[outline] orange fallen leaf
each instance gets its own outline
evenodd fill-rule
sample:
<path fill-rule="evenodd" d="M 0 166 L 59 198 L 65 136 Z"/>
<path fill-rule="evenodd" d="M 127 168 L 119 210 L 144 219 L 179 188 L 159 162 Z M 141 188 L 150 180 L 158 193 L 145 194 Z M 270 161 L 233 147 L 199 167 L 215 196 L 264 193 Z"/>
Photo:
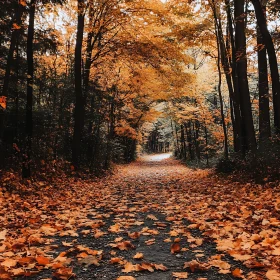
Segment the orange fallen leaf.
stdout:
<path fill-rule="evenodd" d="M 25 270 L 21 268 L 14 268 L 16 269 L 11 269 L 10 271 L 13 275 L 14 276 L 23 276 L 25 274 Z M 0 275 L 0 279 L 3 279 L 1 277 Z"/>
<path fill-rule="evenodd" d="M 168 270 L 168 268 L 162 264 L 154 264 L 154 268 L 157 270 L 166 271 Z"/>
<path fill-rule="evenodd" d="M 140 233 L 138 232 L 131 232 L 133 233 L 128 233 L 128 236 L 133 239 L 136 239 L 140 237 Z"/>
<path fill-rule="evenodd" d="M 233 276 L 239 278 L 243 278 L 242 272 L 243 271 L 238 268 L 237 268 L 233 270 L 232 273 Z"/>
<path fill-rule="evenodd" d="M 33 257 L 23 257 L 19 259 L 18 262 L 20 265 L 25 265 L 35 261 L 35 258 Z"/>
<path fill-rule="evenodd" d="M 57 271 L 53 273 L 53 276 L 57 278 L 57 279 L 66 280 L 70 279 L 72 277 L 76 275 L 73 272 L 72 268 L 68 268 L 64 267 L 63 268 L 59 268 Z"/>
<path fill-rule="evenodd" d="M 140 268 L 142 270 L 147 270 L 151 272 L 155 271 L 154 270 L 153 265 L 149 263 L 141 263 Z"/>
<path fill-rule="evenodd" d="M 151 214 L 147 215 L 147 218 L 152 220 L 157 221 L 158 219 L 155 215 Z"/>
<path fill-rule="evenodd" d="M 142 259 L 144 257 L 143 253 L 139 253 L 139 252 L 135 254 L 133 258 L 136 259 Z"/>
<path fill-rule="evenodd" d="M 8 268 L 12 267 L 15 267 L 17 264 L 17 260 L 10 259 L 6 259 L 6 260 L 1 263 L 0 262 L 1 266 L 3 266 Z"/>
<path fill-rule="evenodd" d="M 155 244 L 155 239 L 150 239 L 146 241 L 145 242 L 146 245 L 150 245 Z"/>
<path fill-rule="evenodd" d="M 116 279 L 118 280 L 135 280 L 137 279 L 131 276 L 121 276 Z"/>
<path fill-rule="evenodd" d="M 268 270 L 266 274 L 266 277 L 270 280 L 279 280 L 280 278 L 280 273 L 275 269 L 270 269 L 272 270 Z"/>
<path fill-rule="evenodd" d="M 193 260 L 189 262 L 185 262 L 184 264 L 184 268 L 183 266 L 184 270 L 186 268 L 188 268 L 192 271 L 190 272 L 201 271 L 205 271 L 209 269 L 210 267 L 210 265 L 206 263 L 202 263 L 197 261 L 198 260 Z"/>
<path fill-rule="evenodd" d="M 101 265 L 99 263 L 99 259 L 98 259 L 94 256 L 87 256 L 87 257 L 80 259 L 79 258 L 79 262 L 83 264 L 88 267 L 88 266 L 93 265 L 97 266 Z"/>
<path fill-rule="evenodd" d="M 125 262 L 124 269 L 122 269 L 122 272 L 128 273 L 136 270 L 136 266 L 131 263 L 132 262 L 127 262 L 126 264 Z"/>
<path fill-rule="evenodd" d="M 186 272 L 174 272 L 173 271 L 172 276 L 180 279 L 187 279 L 188 277 L 188 273 Z"/>
<path fill-rule="evenodd" d="M 0 232 L 0 240 L 5 240 L 6 238 L 7 230 L 4 230 Z"/>
<path fill-rule="evenodd" d="M 50 260 L 46 257 L 42 256 L 38 256 L 37 258 L 36 256 L 36 260 L 39 265 L 46 265 L 50 263 Z"/>
<path fill-rule="evenodd" d="M 112 258 L 110 260 L 111 265 L 112 264 L 119 264 L 123 261 L 122 258 L 116 257 Z"/>
<path fill-rule="evenodd" d="M 171 247 L 171 253 L 173 254 L 179 252 L 180 252 L 181 247 L 179 243 L 173 243 Z"/>

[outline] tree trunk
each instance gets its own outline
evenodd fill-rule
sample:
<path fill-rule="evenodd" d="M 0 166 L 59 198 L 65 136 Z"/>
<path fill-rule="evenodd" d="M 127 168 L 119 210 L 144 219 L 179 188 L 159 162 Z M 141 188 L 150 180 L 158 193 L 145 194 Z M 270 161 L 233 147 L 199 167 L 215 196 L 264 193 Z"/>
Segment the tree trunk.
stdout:
<path fill-rule="evenodd" d="M 74 129 L 72 147 L 72 162 L 75 168 L 78 168 L 80 163 L 81 149 L 81 141 L 84 124 L 84 100 L 82 86 L 82 48 L 84 28 L 84 13 L 85 5 L 84 0 L 78 0 L 78 13 L 77 32 L 76 36 L 75 57 L 75 93 L 76 99 L 74 115 Z"/>
<path fill-rule="evenodd" d="M 186 152 L 186 144 L 185 142 L 184 127 L 182 123 L 180 126 L 181 130 L 180 128 L 180 135 L 181 147 L 180 158 L 184 159 L 185 161 L 187 157 Z"/>
<path fill-rule="evenodd" d="M 223 66 L 226 77 L 230 98 L 232 99 L 234 98 L 234 94 L 230 76 L 229 73 L 229 64 L 227 59 L 226 52 L 225 44 L 223 38 L 221 23 L 218 18 L 218 15 L 217 15 L 215 2 L 213 0 L 213 6 L 212 4 L 214 18 L 215 20 L 215 29 L 216 40 L 218 55 L 217 61 L 218 75 L 219 78 L 218 83 L 218 90 L 220 105 L 221 121 L 223 130 L 224 138 L 224 155 L 227 160 L 228 158 L 228 139 L 226 126 L 225 121 L 223 103 L 223 99 L 221 89 L 222 76 L 221 71 L 221 61 Z M 234 120 L 234 117 L 232 117 L 233 121 L 233 126 L 235 123 Z M 234 125 L 233 127 L 234 131 L 235 129 Z M 235 141 L 237 140 L 236 138 Z"/>
<path fill-rule="evenodd" d="M 231 64 L 231 74 L 233 83 L 234 97 L 233 101 L 235 125 L 236 131 L 235 130 L 237 142 L 235 146 L 235 151 L 239 153 L 242 149 L 242 141 L 243 139 L 241 123 L 240 100 L 239 95 L 238 78 L 237 74 L 236 65 L 237 64 L 235 40 L 233 26 L 231 9 L 230 8 L 230 4 L 229 0 L 225 0 L 226 10 L 227 15 L 228 31 L 229 38 L 228 39 L 228 44 L 230 41 L 231 49 L 231 58 L 230 56 L 229 61 Z M 230 55 L 228 52 L 228 56 Z"/>
<path fill-rule="evenodd" d="M 259 91 L 259 133 L 260 147 L 266 142 L 268 141 L 271 134 L 270 120 L 269 97 L 268 74 L 267 63 L 266 52 L 266 48 L 262 36 L 260 32 L 259 27 L 257 27 L 257 38 L 258 60 L 258 71 L 259 79 L 258 83 Z M 264 14 L 267 7 L 263 6 Z"/>
<path fill-rule="evenodd" d="M 245 24 L 245 18 L 246 16 L 244 12 L 244 0 L 234 0 L 235 14 L 236 30 L 235 34 L 236 56 L 236 69 L 238 78 L 238 82 L 240 102 L 240 107 L 242 122 L 242 129 L 243 143 L 242 150 L 244 155 L 248 151 L 256 151 L 256 146 L 255 131 L 254 129 L 249 88 L 247 74 L 247 68 L 246 47 Z"/>
<path fill-rule="evenodd" d="M 228 139 L 226 126 L 225 121 L 224 112 L 223 99 L 222 95 L 221 86 L 222 79 L 220 63 L 221 61 L 221 52 L 220 48 L 218 31 L 218 27 L 216 24 L 216 38 L 218 54 L 217 62 L 218 74 L 219 79 L 218 82 L 218 92 L 220 104 L 221 121 L 223 130 L 224 138 L 224 155 L 225 159 L 228 159 Z"/>
<path fill-rule="evenodd" d="M 24 11 L 24 7 L 21 5 L 20 1 L 16 4 L 15 13 L 15 17 L 14 24 L 16 24 L 18 28 L 14 28 L 12 32 L 9 49 L 8 55 L 5 72 L 2 91 L 2 96 L 6 97 L 7 99 L 8 95 L 9 84 L 10 78 L 11 68 L 13 60 L 14 52 L 17 45 L 18 38 L 19 38 L 22 21 L 21 19 Z M 0 142 L 3 136 L 4 130 L 5 123 L 4 125 L 5 111 L 0 107 Z"/>
<path fill-rule="evenodd" d="M 22 177 L 27 178 L 31 176 L 31 166 L 30 168 L 31 160 L 32 146 L 33 124 L 33 97 L 34 75 L 34 71 L 33 50 L 34 28 L 35 14 L 36 4 L 36 0 L 31 0 L 30 4 L 29 13 L 29 20 L 27 40 L 27 67 L 28 65 L 27 73 L 27 92 L 26 115 L 26 154 L 24 155 L 22 171 Z"/>
<path fill-rule="evenodd" d="M 280 85 L 278 67 L 277 59 L 275 50 L 273 42 L 270 34 L 268 30 L 267 25 L 265 13 L 259 0 L 252 0 L 255 11 L 258 26 L 264 43 L 266 47 L 269 59 L 270 68 L 272 83 L 273 100 L 274 118 L 274 124 L 277 135 L 280 133 Z"/>

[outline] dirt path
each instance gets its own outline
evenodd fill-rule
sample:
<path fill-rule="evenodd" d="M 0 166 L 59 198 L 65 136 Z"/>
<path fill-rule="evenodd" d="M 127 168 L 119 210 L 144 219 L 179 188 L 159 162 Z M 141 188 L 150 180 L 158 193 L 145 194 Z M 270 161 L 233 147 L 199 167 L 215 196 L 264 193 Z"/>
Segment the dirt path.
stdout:
<path fill-rule="evenodd" d="M 219 179 L 208 170 L 192 170 L 165 155 L 147 156 L 134 163 L 120 167 L 114 175 L 94 182 L 75 180 L 58 182 L 57 186 L 40 186 L 35 192 L 33 185 L 24 192 L 15 190 L 11 196 L 2 190 L 1 212 L 5 212 L 0 230 L 0 274 L 7 276 L 0 279 L 103 279 L 115 280 L 122 276 L 130 276 L 135 278 L 119 278 L 128 280 L 207 279 L 211 280 L 228 279 L 279 279 L 279 228 L 279 189 L 264 189 L 260 186 L 242 185 Z"/>

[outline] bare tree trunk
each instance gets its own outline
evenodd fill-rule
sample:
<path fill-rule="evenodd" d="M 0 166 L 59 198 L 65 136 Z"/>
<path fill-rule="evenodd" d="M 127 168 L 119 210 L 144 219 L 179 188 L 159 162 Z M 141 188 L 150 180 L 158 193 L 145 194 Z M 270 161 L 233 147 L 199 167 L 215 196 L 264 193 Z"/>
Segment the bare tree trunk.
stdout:
<path fill-rule="evenodd" d="M 29 13 L 29 20 L 27 40 L 27 67 L 28 65 L 27 73 L 27 93 L 26 116 L 26 153 L 24 156 L 22 171 L 22 177 L 27 178 L 31 176 L 31 166 L 30 168 L 31 160 L 32 146 L 33 124 L 33 97 L 34 75 L 34 71 L 33 50 L 34 28 L 35 14 L 36 4 L 36 0 L 31 0 L 30 4 Z"/>
<path fill-rule="evenodd" d="M 229 0 L 225 0 L 227 18 L 228 28 L 228 45 L 230 41 L 231 51 L 231 58 L 230 56 L 230 52 L 228 52 L 228 59 L 231 66 L 231 73 L 233 85 L 234 93 L 234 97 L 232 101 L 233 103 L 235 117 L 234 115 L 235 122 L 236 132 L 236 137 L 237 141 L 235 147 L 235 151 L 238 152 L 242 150 L 242 143 L 243 139 L 241 123 L 240 101 L 239 94 L 238 79 L 236 67 L 237 62 L 235 41 L 233 25 L 232 19 L 232 15 L 230 7 L 230 3 Z M 226 48 L 229 49 L 229 46 Z"/>
<path fill-rule="evenodd" d="M 270 120 L 269 97 L 268 74 L 267 64 L 266 49 L 259 27 L 257 27 L 257 37 L 258 59 L 258 69 L 259 79 L 258 83 L 259 91 L 259 138 L 260 142 L 259 143 L 260 147 L 266 142 L 268 141 L 271 134 Z M 263 6 L 264 14 L 267 7 Z"/>
<path fill-rule="evenodd" d="M 266 47 L 269 59 L 270 68 L 272 83 L 273 100 L 274 118 L 274 124 L 277 135 L 280 133 L 280 86 L 278 66 L 276 54 L 273 42 L 270 34 L 267 27 L 266 16 L 260 1 L 258 0 L 252 0 L 254 7 L 258 26 L 264 43 Z"/>
<path fill-rule="evenodd" d="M 16 5 L 15 11 L 15 15 L 14 24 L 16 24 L 17 28 L 14 28 L 12 32 L 9 49 L 8 55 L 5 72 L 2 91 L 2 96 L 6 97 L 7 99 L 8 95 L 9 84 L 10 78 L 11 68 L 13 60 L 14 52 L 17 45 L 17 42 L 19 37 L 22 21 L 22 16 L 24 11 L 24 7 L 22 6 L 20 0 Z M 0 107 L 0 143 L 1 145 L 1 140 L 3 136 L 5 124 L 5 110 Z"/>
<path fill-rule="evenodd" d="M 224 155 L 225 159 L 228 159 L 228 139 L 226 126 L 225 121 L 224 110 L 222 93 L 221 89 L 221 85 L 222 79 L 220 63 L 221 61 L 221 52 L 220 48 L 219 39 L 217 28 L 218 28 L 216 24 L 216 38 L 218 54 L 217 60 L 218 76 L 219 77 L 218 84 L 218 92 L 220 104 L 221 121 L 223 130 L 224 138 Z"/>
<path fill-rule="evenodd" d="M 72 146 L 72 162 L 75 168 L 78 168 L 80 163 L 81 149 L 81 143 L 82 135 L 84 124 L 84 100 L 82 86 L 82 48 L 84 28 L 84 13 L 85 5 L 84 0 L 78 0 L 78 17 L 77 30 L 75 52 L 75 93 L 76 99 L 74 115 L 74 130 Z"/>
<path fill-rule="evenodd" d="M 234 0 L 235 14 L 236 30 L 235 34 L 236 54 L 236 69 L 238 78 L 238 82 L 240 103 L 240 107 L 242 122 L 242 126 L 243 146 L 242 148 L 244 155 L 246 151 L 256 151 L 256 146 L 255 131 L 254 129 L 250 97 L 248 81 L 247 74 L 247 68 L 246 47 L 245 24 L 245 19 L 246 15 L 244 9 L 245 0 Z"/>

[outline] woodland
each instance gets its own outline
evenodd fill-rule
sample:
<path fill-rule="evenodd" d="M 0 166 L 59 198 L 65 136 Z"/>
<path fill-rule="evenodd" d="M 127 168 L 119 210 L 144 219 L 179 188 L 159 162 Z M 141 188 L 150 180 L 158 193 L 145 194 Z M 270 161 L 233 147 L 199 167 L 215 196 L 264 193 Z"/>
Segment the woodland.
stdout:
<path fill-rule="evenodd" d="M 247 279 L 252 280 L 280 280 L 280 5 L 279 0 L 24 0 L 1 0 L 0 16 L 0 280 L 21 279 L 57 279 L 161 280 L 180 279 L 207 280 Z"/>

